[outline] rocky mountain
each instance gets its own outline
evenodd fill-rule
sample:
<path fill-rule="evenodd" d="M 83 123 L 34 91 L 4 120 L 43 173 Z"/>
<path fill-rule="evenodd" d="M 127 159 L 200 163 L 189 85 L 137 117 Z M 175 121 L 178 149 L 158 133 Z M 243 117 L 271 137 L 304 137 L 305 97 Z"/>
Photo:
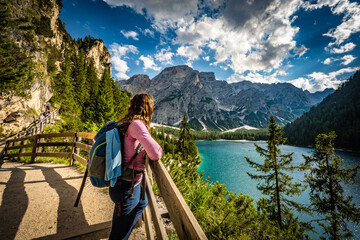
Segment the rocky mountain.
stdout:
<path fill-rule="evenodd" d="M 262 84 L 245 81 L 234 83 L 228 83 L 225 81 L 216 80 L 214 73 L 210 72 L 199 72 L 187 66 L 177 66 L 167 68 L 151 80 L 147 75 L 135 75 L 128 80 L 118 81 L 121 88 L 135 94 L 139 92 L 146 92 L 154 96 L 155 106 L 153 121 L 157 123 L 169 125 L 177 125 L 181 120 L 185 112 L 187 114 L 191 127 L 199 130 L 204 129 L 225 130 L 247 125 L 255 127 L 266 127 L 270 114 L 274 115 L 280 124 L 285 124 L 294 120 L 310 109 L 310 107 L 320 102 L 320 100 L 332 91 L 328 90 L 323 93 L 310 93 L 297 88 L 291 84 L 286 83 L 270 84 Z"/>
<path fill-rule="evenodd" d="M 105 69 L 111 72 L 110 55 L 104 46 L 104 42 L 96 39 L 92 39 L 85 44 L 77 43 L 66 31 L 64 25 L 59 18 L 59 13 L 62 6 L 61 0 L 32 0 L 10 1 L 6 0 L 0 2 L 1 7 L 0 14 L 0 49 L 2 53 L 2 58 L 0 61 L 0 75 L 2 83 L 0 85 L 0 134 L 8 134 L 11 132 L 17 132 L 31 123 L 43 111 L 46 104 L 53 95 L 53 87 L 56 75 L 61 71 L 61 65 L 65 60 L 65 51 L 77 52 L 82 48 L 87 62 L 93 60 L 99 78 Z M 13 67 L 22 64 L 27 67 L 22 69 Z M 23 69 L 29 70 L 24 73 Z M 8 64 L 14 62 L 16 64 Z"/>

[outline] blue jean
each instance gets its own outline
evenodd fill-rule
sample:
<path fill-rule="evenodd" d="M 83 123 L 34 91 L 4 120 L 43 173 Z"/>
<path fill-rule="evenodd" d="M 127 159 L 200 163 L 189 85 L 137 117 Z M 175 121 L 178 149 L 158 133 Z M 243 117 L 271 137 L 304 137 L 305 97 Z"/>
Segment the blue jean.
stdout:
<path fill-rule="evenodd" d="M 109 187 L 109 193 L 110 197 L 115 204 L 115 207 L 113 216 L 112 227 L 109 239 L 112 240 L 124 239 L 128 239 L 133 229 L 140 217 L 148 202 L 146 195 L 144 200 L 140 200 L 141 194 L 141 184 L 138 184 L 134 189 L 133 195 L 131 195 L 131 182 L 126 181 L 122 180 L 118 180 L 114 187 Z"/>

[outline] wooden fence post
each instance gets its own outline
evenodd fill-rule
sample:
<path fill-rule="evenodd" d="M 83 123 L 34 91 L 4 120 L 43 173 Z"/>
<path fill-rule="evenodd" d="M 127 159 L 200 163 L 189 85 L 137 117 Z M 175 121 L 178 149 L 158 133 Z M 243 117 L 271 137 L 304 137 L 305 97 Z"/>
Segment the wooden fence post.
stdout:
<path fill-rule="evenodd" d="M 10 144 L 11 143 L 7 140 L 5 144 L 4 151 L 3 152 L 3 156 L 7 155 L 7 148 L 8 148 Z"/>
<path fill-rule="evenodd" d="M 25 153 L 26 149 L 27 148 L 20 148 L 19 154 L 24 153 Z M 23 146 L 21 145 L 26 145 L 28 140 L 24 140 L 22 141 L 21 141 L 20 145 Z M 18 161 L 22 160 L 21 159 L 20 155 L 18 158 Z"/>
<path fill-rule="evenodd" d="M 76 142 L 78 142 L 77 132 L 75 132 L 73 140 L 72 149 L 72 153 L 70 159 L 70 166 L 73 166 L 74 162 L 74 154 L 79 154 L 76 152 L 80 151 L 74 146 L 76 146 Z"/>
<path fill-rule="evenodd" d="M 75 147 L 75 152 L 78 156 L 80 153 L 80 148 Z M 76 137 L 76 142 L 82 143 L 81 142 L 82 138 L 80 137 Z"/>
<path fill-rule="evenodd" d="M 34 141 L 34 145 L 32 150 L 31 163 L 34 163 L 35 161 L 36 156 L 37 152 L 37 148 L 39 137 L 39 135 L 35 135 Z"/>

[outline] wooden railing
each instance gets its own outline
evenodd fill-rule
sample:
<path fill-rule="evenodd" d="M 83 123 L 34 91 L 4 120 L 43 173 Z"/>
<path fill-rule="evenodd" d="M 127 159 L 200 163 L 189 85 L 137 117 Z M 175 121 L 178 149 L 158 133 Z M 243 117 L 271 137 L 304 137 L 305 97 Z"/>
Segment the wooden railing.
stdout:
<path fill-rule="evenodd" d="M 58 109 L 53 109 L 44 119 L 38 120 L 31 124 L 26 129 L 22 130 L 15 135 L 15 138 L 18 138 L 27 136 L 31 135 L 40 134 L 47 125 L 53 123 L 56 118 L 57 118 L 58 114 Z"/>
<path fill-rule="evenodd" d="M 144 212 L 145 227 L 147 235 L 147 239 L 155 239 L 152 226 L 153 223 L 157 240 L 168 239 L 167 234 L 156 204 L 155 194 L 153 193 L 152 186 L 153 176 L 157 184 L 179 238 L 184 240 L 193 239 L 207 239 L 207 238 L 184 199 L 171 178 L 161 161 L 152 161 L 147 159 L 144 177 L 146 182 L 146 190 L 149 203 Z M 31 157 L 31 162 L 34 163 L 37 157 L 58 157 L 70 159 L 70 165 L 74 165 L 74 162 L 78 162 L 85 166 L 87 165 L 87 160 L 79 154 L 81 149 L 89 154 L 95 133 L 75 132 L 77 133 L 41 134 L 8 140 L 5 147 L 4 156 L 10 158 Z M 69 152 L 43 152 L 42 147 L 60 147 L 65 146 L 71 147 Z M 53 140 L 53 138 L 62 139 L 61 142 Z M 9 151 L 14 151 L 19 150 L 17 153 L 9 153 Z M 26 151 L 26 149 L 31 149 L 31 151 Z M 89 143 L 84 143 L 86 141 Z"/>

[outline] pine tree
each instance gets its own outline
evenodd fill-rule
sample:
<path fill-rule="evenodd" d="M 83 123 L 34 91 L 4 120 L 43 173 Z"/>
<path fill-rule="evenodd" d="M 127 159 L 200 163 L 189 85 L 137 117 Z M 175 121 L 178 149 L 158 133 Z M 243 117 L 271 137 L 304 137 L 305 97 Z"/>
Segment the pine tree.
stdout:
<path fill-rule="evenodd" d="M 97 109 L 96 111 L 97 105 L 97 99 L 100 81 L 100 80 L 97 76 L 97 74 L 93 59 L 91 59 L 90 62 L 87 67 L 86 74 L 86 86 L 85 91 L 89 94 L 89 98 L 87 100 L 84 105 L 83 116 L 83 121 L 86 122 L 92 122 L 96 121 Z"/>
<path fill-rule="evenodd" d="M 113 88 L 114 108 L 114 120 L 117 119 L 119 119 L 125 114 L 130 103 L 130 101 L 131 93 L 124 91 L 121 90 L 118 84 L 114 81 L 113 82 Z"/>
<path fill-rule="evenodd" d="M 76 89 L 75 98 L 76 102 L 82 107 L 89 97 L 89 94 L 87 90 L 86 92 L 86 68 L 87 68 L 83 49 L 80 49 L 78 55 L 74 54 L 74 68 L 72 73 L 72 77 L 74 80 L 74 88 Z"/>
<path fill-rule="evenodd" d="M 192 140 L 192 137 L 190 133 L 190 128 L 189 123 L 188 123 L 186 118 L 186 114 L 184 114 L 183 119 L 180 123 L 180 130 L 178 142 L 178 149 L 182 152 L 182 156 L 186 159 L 190 152 L 190 148 L 189 144 Z"/>
<path fill-rule="evenodd" d="M 259 163 L 252 161 L 247 157 L 245 157 L 246 161 L 254 168 L 263 174 L 260 175 L 247 173 L 252 179 L 263 180 L 264 182 L 258 184 L 257 187 L 264 195 L 270 196 L 269 203 L 272 208 L 271 219 L 276 219 L 282 230 L 284 225 L 283 220 L 290 211 L 289 207 L 294 207 L 299 210 L 306 210 L 299 204 L 284 197 L 286 196 L 299 195 L 304 189 L 300 183 L 293 183 L 291 175 L 285 173 L 294 169 L 295 168 L 291 165 L 293 153 L 287 154 L 282 154 L 279 146 L 285 143 L 286 139 L 282 137 L 282 129 L 276 123 L 275 117 L 271 116 L 270 119 L 270 125 L 268 126 L 269 138 L 267 141 L 267 149 L 265 149 L 256 144 L 256 150 L 260 155 L 260 156 L 265 158 L 263 163 Z"/>
<path fill-rule="evenodd" d="M 55 87 L 55 93 L 54 100 L 55 102 L 60 104 L 61 108 L 61 112 L 65 112 L 67 113 L 72 112 L 76 109 L 75 104 L 76 106 L 74 99 L 74 87 L 72 83 L 72 77 L 71 79 L 72 70 L 71 61 L 68 55 L 69 54 L 65 54 L 65 60 L 63 64 L 61 66 L 61 72 L 56 76 Z"/>
<path fill-rule="evenodd" d="M 334 153 L 333 141 L 337 137 L 334 131 L 327 134 L 319 134 L 316 139 L 315 149 L 312 156 L 304 156 L 306 166 L 310 169 L 305 175 L 306 181 L 309 185 L 310 189 L 310 197 L 312 209 L 314 211 L 325 216 L 325 219 L 318 220 L 325 232 L 330 235 L 331 239 L 338 239 L 349 238 L 353 236 L 353 234 L 347 227 L 347 221 L 360 222 L 360 209 L 353 203 L 351 203 L 352 197 L 350 196 L 344 196 L 344 190 L 341 184 L 343 183 L 350 184 L 354 183 L 359 165 L 353 168 L 342 168 L 343 160 Z"/>
<path fill-rule="evenodd" d="M 96 117 L 97 115 L 97 122 L 102 125 L 103 124 L 108 121 L 112 119 L 114 115 L 114 102 L 112 84 L 113 81 L 108 71 L 105 70 L 100 81 L 99 89 L 97 96 L 97 106 L 96 108 L 97 112 Z"/>

